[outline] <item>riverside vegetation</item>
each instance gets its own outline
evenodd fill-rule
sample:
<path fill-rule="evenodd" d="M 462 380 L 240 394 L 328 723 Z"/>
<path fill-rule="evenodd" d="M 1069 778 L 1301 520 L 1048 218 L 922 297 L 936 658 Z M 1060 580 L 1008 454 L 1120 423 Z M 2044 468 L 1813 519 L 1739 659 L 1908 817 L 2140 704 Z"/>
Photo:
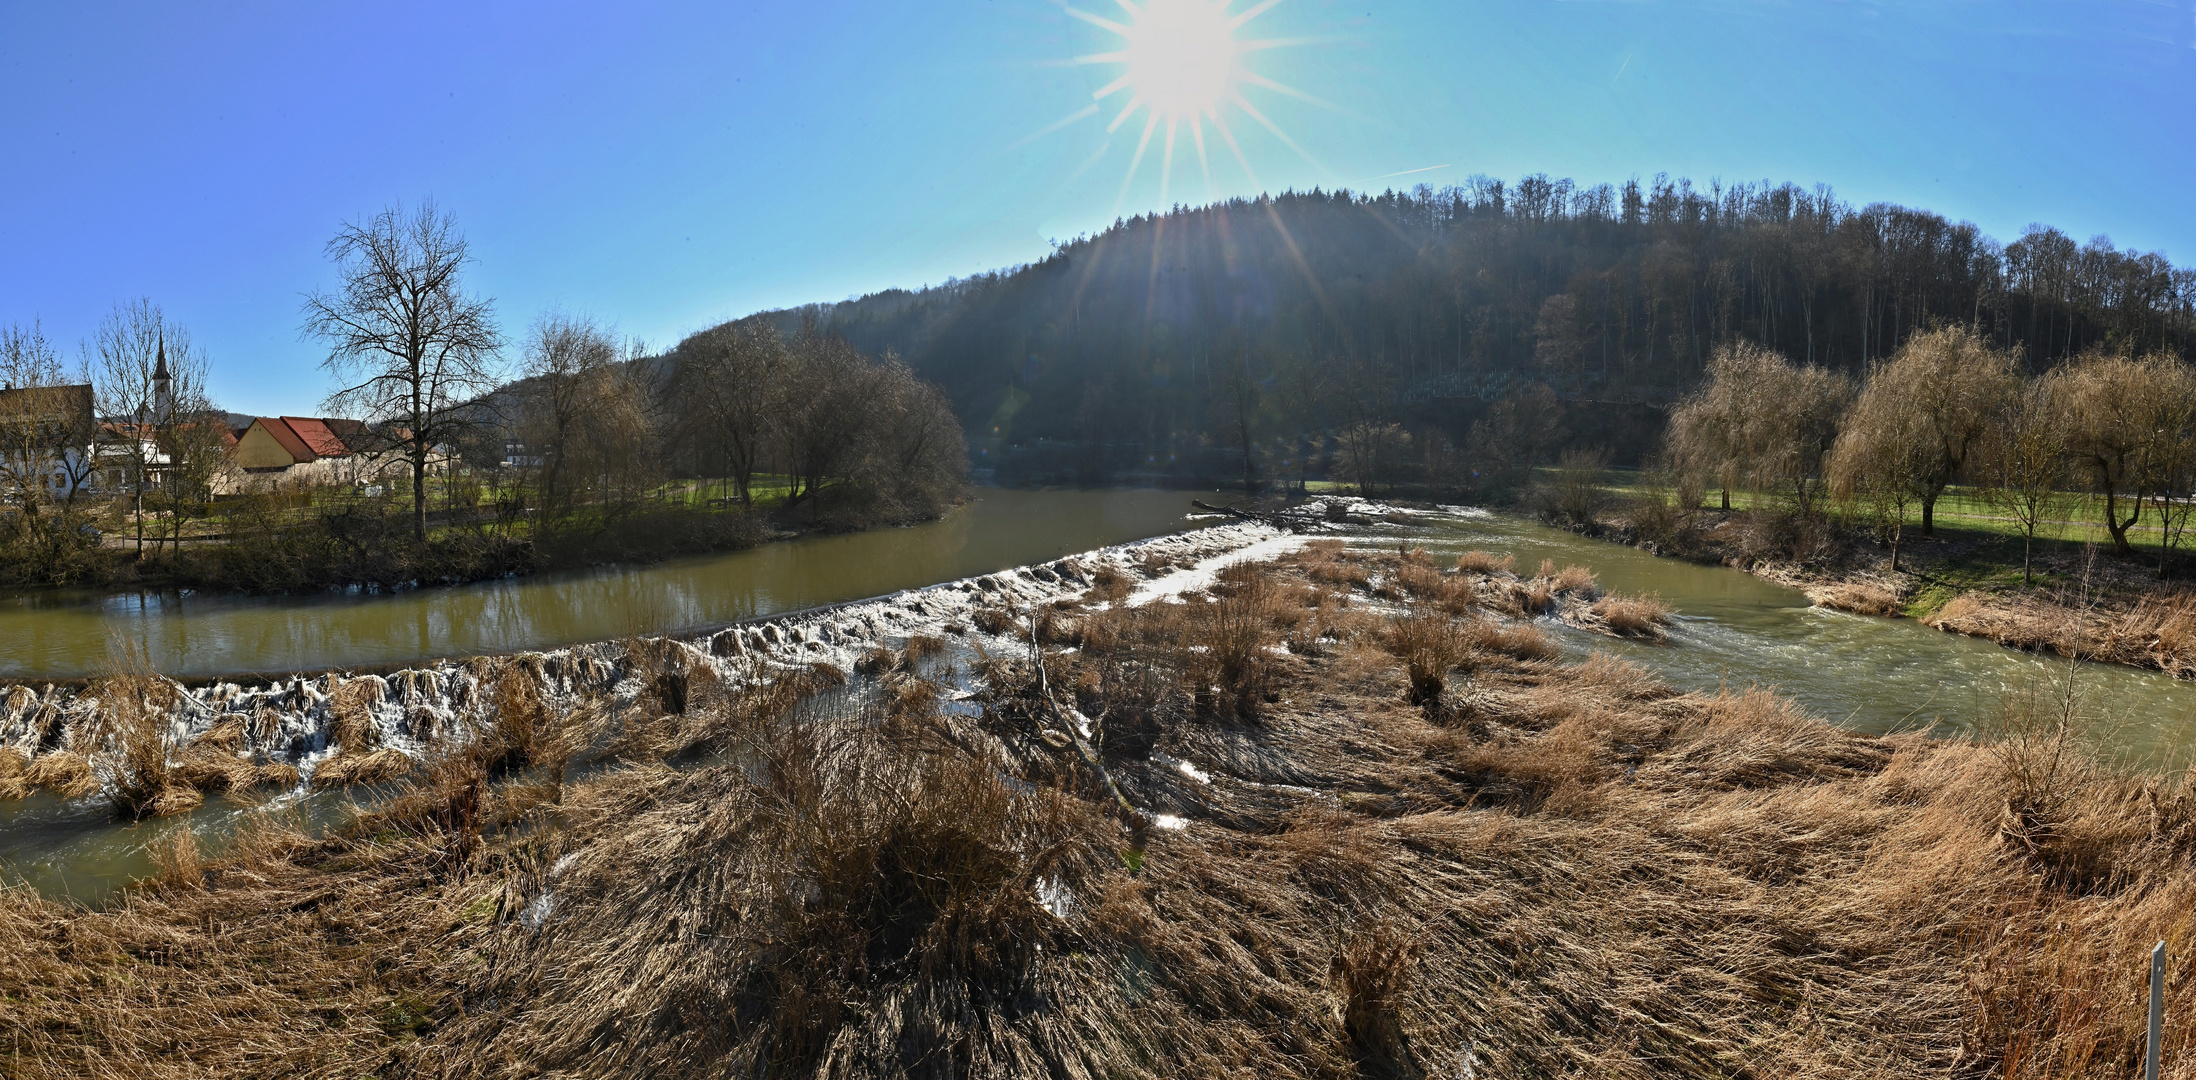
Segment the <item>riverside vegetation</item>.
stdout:
<path fill-rule="evenodd" d="M 1569 662 L 1526 614 L 1546 613 L 1600 632 L 1658 634 L 1661 612 L 1604 595 L 1584 568 L 1544 567 L 1527 578 L 1488 554 L 1439 567 L 1422 555 L 1316 542 L 1271 564 L 1241 563 L 1146 603 L 1179 570 L 1160 559 L 1090 571 L 1088 592 L 884 643 L 844 671 L 780 665 L 732 680 L 675 642 L 633 642 L 621 663 L 625 697 L 558 704 L 526 658 L 484 662 L 479 731 L 386 780 L 373 810 L 344 833 L 312 840 L 268 813 L 217 860 L 177 840 L 161 875 L 97 911 L 0 891 L 0 1059 L 14 1075 L 773 1076 L 1933 1075 L 2120 1076 L 2134 1069 L 2143 1036 L 2139 989 L 2150 941 L 2188 942 L 2196 890 L 2196 798 L 2181 780 L 2108 770 L 2083 756 L 2077 735 L 2094 717 L 2074 672 L 2011 693 L 1988 741 L 1862 736 L 1823 723 L 1767 691 L 1678 694 L 1607 655 Z M 2169 985 L 2168 1016 L 2196 1011 L 2196 982 Z M 2170 1024 L 2167 1061 L 2186 1059 L 2190 1026 Z"/>
<path fill-rule="evenodd" d="M 2038 376 L 2021 376 L 2014 357 L 1961 326 L 1920 331 L 1861 384 L 1741 341 L 1718 349 L 1703 387 L 1673 411 L 1657 467 L 1627 499 L 1607 490 L 1604 455 L 1574 450 L 1542 475 L 1526 502 L 1549 521 L 1622 537 L 1667 555 L 1727 563 L 1805 590 L 1819 604 L 1869 615 L 1912 615 L 1941 628 L 2020 647 L 2161 669 L 2177 675 L 2196 673 L 2196 590 L 2186 584 L 2185 540 L 2196 479 L 2196 371 L 2171 352 L 2135 357 L 2099 350 Z M 2106 546 L 2079 541 L 2086 517 Z M 1956 507 L 1959 515 L 1940 530 L 1939 506 Z"/>

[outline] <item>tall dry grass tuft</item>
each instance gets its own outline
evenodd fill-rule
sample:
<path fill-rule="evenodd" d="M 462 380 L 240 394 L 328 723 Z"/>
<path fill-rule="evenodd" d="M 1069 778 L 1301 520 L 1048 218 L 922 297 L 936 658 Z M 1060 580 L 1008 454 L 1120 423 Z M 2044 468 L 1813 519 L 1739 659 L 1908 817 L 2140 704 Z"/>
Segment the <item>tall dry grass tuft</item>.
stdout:
<path fill-rule="evenodd" d="M 120 816 L 132 819 L 185 812 L 203 803 L 203 795 L 175 771 L 179 742 L 173 712 L 180 696 L 175 684 L 155 674 L 142 643 L 118 635 L 110 640 L 105 674 L 86 690 L 99 704 L 87 737 L 90 767 Z"/>
<path fill-rule="evenodd" d="M 1268 650 L 1280 641 L 1277 619 L 1296 616 L 1265 573 L 1255 568 L 1225 567 L 1216 583 L 1217 602 L 1192 606 L 1188 643 L 1199 647 L 1189 653 L 1188 668 L 1199 710 L 1209 715 L 1256 721 L 1266 701 L 1273 660 Z"/>
<path fill-rule="evenodd" d="M 1631 596 L 1611 593 L 1598 600 L 1590 610 L 1611 631 L 1621 636 L 1655 638 L 1661 638 L 1671 615 L 1670 609 L 1654 593 Z"/>
<path fill-rule="evenodd" d="M 1542 575 L 1550 578 L 1550 585 L 1555 592 L 1590 599 L 1598 593 L 1598 583 L 1591 569 L 1570 563 L 1552 575 Z"/>
<path fill-rule="evenodd" d="M 10 748 L 0 748 L 0 800 L 24 798 L 33 789 L 26 776 L 29 759 L 20 752 Z"/>
<path fill-rule="evenodd" d="M 1336 994 L 1340 1002 L 1342 1026 L 1362 1071 L 1380 1075 L 1413 1075 L 1420 1074 L 1400 1017 L 1412 979 L 1412 965 L 1424 941 L 1408 927 L 1382 921 L 1348 934 L 1330 965 Z"/>
<path fill-rule="evenodd" d="M 1439 611 L 1417 610 L 1404 613 L 1391 620 L 1385 643 L 1388 649 L 1403 665 L 1407 681 L 1406 701 L 1432 711 L 1439 707 L 1451 672 L 1464 665 L 1471 654 L 1471 639 L 1452 617 Z"/>
<path fill-rule="evenodd" d="M 1515 573 L 1515 560 L 1513 555 L 1505 554 L 1498 556 L 1481 550 L 1473 550 L 1466 552 L 1457 559 L 1456 568 L 1459 572 L 1486 575 Z"/>

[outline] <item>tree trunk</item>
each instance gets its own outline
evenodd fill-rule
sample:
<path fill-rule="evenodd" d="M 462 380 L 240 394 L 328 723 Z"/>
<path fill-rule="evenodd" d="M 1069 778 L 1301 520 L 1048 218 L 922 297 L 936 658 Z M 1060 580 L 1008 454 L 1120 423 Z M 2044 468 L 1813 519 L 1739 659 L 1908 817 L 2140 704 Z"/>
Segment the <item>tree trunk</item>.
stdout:
<path fill-rule="evenodd" d="M 2114 545 L 2115 553 L 2122 556 L 2133 556 L 2132 548 L 2127 538 L 2127 530 L 2138 521 L 2140 516 L 2140 503 L 2132 516 L 2123 523 L 2117 516 L 2117 501 L 2116 492 L 2108 487 L 2105 493 L 2107 502 L 2106 511 L 2106 524 Z"/>
<path fill-rule="evenodd" d="M 426 464 L 424 448 L 416 438 L 413 457 L 414 517 L 415 540 L 422 544 L 426 542 L 425 511 L 425 486 Z"/>
<path fill-rule="evenodd" d="M 1934 536 L 1933 514 L 1934 505 L 1938 498 L 1938 494 L 1931 494 L 1922 499 L 1922 530 L 1925 536 Z"/>

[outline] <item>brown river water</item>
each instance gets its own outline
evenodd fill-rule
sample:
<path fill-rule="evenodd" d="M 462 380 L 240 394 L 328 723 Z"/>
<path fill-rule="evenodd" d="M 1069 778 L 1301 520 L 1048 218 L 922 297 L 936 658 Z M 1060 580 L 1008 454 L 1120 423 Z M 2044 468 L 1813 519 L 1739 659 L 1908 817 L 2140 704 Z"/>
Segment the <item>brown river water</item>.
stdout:
<path fill-rule="evenodd" d="M 942 521 L 904 529 L 796 540 L 718 556 L 383 595 L 262 598 L 56 596 L 0 601 L 0 685 L 95 674 L 115 631 L 142 638 L 159 668 L 184 678 L 393 665 L 425 658 L 516 651 L 706 626 L 924 586 L 1189 528 L 1189 493 L 1146 491 L 987 491 Z M 1679 689 L 1769 686 L 1799 700 L 1824 719 L 1870 732 L 1925 728 L 1960 734 L 1996 712 L 2014 688 L 2068 677 L 2068 665 L 1914 624 L 1811 608 L 1802 594 L 1731 569 L 1672 561 L 1511 517 L 1470 512 L 1411 526 L 1357 526 L 1344 537 L 1353 544 L 1423 546 L 1444 557 L 1475 549 L 1511 553 L 1528 573 L 1542 558 L 1591 566 L 1609 590 L 1657 593 L 1679 613 L 1669 645 L 1620 641 L 1548 624 L 1570 651 L 1607 650 L 1642 664 Z M 93 901 L 152 868 L 150 849 L 175 829 L 190 829 L 210 848 L 253 813 L 282 812 L 318 826 L 352 813 L 349 794 L 332 792 L 249 805 L 216 798 L 189 815 L 132 826 L 112 824 L 98 800 L 63 801 L 44 796 L 0 805 L 0 880 L 23 880 L 47 894 Z M 2132 766 L 2186 768 L 2196 724 L 2196 686 L 2136 669 L 2092 666 L 2072 675 L 2090 709 L 2102 715 L 2098 748 Z"/>

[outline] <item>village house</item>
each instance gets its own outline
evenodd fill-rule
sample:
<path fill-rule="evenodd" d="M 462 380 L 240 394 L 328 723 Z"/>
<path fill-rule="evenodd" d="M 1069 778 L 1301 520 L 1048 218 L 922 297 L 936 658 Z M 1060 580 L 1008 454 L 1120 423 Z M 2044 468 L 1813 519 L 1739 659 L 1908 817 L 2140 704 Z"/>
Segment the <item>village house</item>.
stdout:
<path fill-rule="evenodd" d="M 408 469 L 399 433 L 383 433 L 358 420 L 285 416 L 256 418 L 238 436 L 232 460 L 250 483 L 289 487 L 365 484 Z M 438 454 L 429 462 L 431 472 L 440 472 L 447 465 L 447 456 Z"/>

